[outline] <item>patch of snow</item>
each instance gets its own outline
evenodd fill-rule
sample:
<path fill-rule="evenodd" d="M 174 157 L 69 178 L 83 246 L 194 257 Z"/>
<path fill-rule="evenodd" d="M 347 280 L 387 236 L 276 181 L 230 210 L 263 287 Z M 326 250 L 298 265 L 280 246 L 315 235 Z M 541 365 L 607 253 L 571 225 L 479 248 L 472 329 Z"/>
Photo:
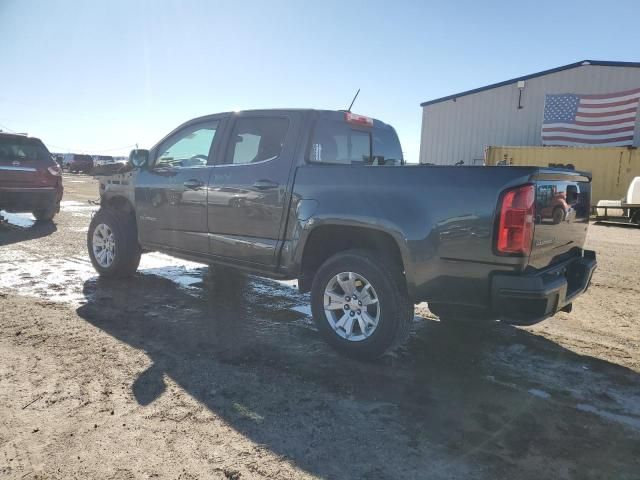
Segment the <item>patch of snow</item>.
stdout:
<path fill-rule="evenodd" d="M 533 388 L 528 390 L 528 393 L 532 395 L 543 399 L 547 399 L 551 398 L 551 395 L 547 392 L 539 389 Z"/>
<path fill-rule="evenodd" d="M 579 404 L 575 407 L 581 411 L 591 413 L 611 421 L 614 421 L 628 426 L 636 430 L 640 430 L 640 418 L 625 415 L 617 414 L 604 410 L 600 409 L 588 404 Z"/>
<path fill-rule="evenodd" d="M 80 304 L 85 298 L 82 291 L 84 282 L 97 274 L 88 262 L 71 261 L 67 259 L 48 259 L 19 252 L 16 258 L 7 260 L 3 259 L 3 273 L 0 277 L 0 290 L 16 292 L 21 295 L 36 297 L 63 303 Z"/>
<path fill-rule="evenodd" d="M 83 291 L 85 282 L 97 276 L 88 256 L 82 254 L 65 258 L 52 258 L 16 249 L 0 249 L 0 269 L 3 273 L 0 277 L 0 290 L 77 306 L 87 301 L 86 295 Z M 153 252 L 142 255 L 138 272 L 143 275 L 154 275 L 171 281 L 188 292 L 196 294 L 195 285 L 202 282 L 206 264 L 182 260 L 160 253 Z M 251 289 L 262 293 L 282 296 L 301 301 L 295 289 L 297 281 L 280 282 L 255 277 L 250 283 Z M 299 304 L 289 308 L 290 310 L 303 314 L 309 322 L 312 314 L 309 304 Z"/>
<path fill-rule="evenodd" d="M 34 225 L 35 219 L 31 213 L 9 213 L 4 211 L 0 211 L 0 216 L 4 217 L 7 222 L 13 225 L 25 228 L 28 228 Z"/>
<path fill-rule="evenodd" d="M 202 269 L 208 265 L 185 260 L 181 260 L 161 253 L 152 252 L 142 256 L 138 272 L 145 274 L 149 274 L 162 277 L 172 281 L 185 288 L 191 287 L 195 284 L 202 282 Z"/>
<path fill-rule="evenodd" d="M 2 249 L 0 253 L 0 269 L 3 273 L 0 277 L 0 291 L 10 291 L 22 295 L 36 297 L 58 302 L 77 305 L 87 301 L 83 292 L 84 283 L 97 275 L 87 256 L 76 256 L 65 258 L 47 258 L 36 254 L 14 249 Z M 139 272 L 143 274 L 151 274 L 166 278 L 185 288 L 202 281 L 202 264 L 179 260 L 163 254 L 151 253 L 142 256 Z"/>
<path fill-rule="evenodd" d="M 312 316 L 311 308 L 310 305 L 306 304 L 307 305 L 302 305 L 291 307 L 290 310 L 303 314 L 310 317 Z"/>
<path fill-rule="evenodd" d="M 61 201 L 61 211 L 70 213 L 76 217 L 90 217 L 92 213 L 99 209 L 99 205 L 95 205 L 74 201 Z"/>

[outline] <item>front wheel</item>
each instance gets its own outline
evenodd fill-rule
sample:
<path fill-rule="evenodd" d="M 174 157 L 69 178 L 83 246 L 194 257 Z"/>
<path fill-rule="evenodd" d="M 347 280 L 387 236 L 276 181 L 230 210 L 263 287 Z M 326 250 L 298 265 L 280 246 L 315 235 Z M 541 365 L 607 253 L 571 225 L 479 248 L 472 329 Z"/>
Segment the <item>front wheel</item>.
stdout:
<path fill-rule="evenodd" d="M 408 336 L 413 317 L 413 306 L 408 297 L 403 275 L 399 268 L 391 263 L 380 259 L 380 255 L 364 250 L 351 250 L 334 255 L 323 264 L 315 275 L 311 291 L 311 303 L 314 322 L 325 339 L 338 351 L 349 356 L 365 359 L 374 359 L 404 342 Z"/>
<path fill-rule="evenodd" d="M 137 237 L 137 229 L 135 217 L 131 214 L 111 209 L 101 208 L 93 217 L 90 224 L 87 237 L 87 242 L 90 259 L 95 269 L 102 277 L 111 278 L 121 278 L 133 276 L 140 262 L 141 252 Z"/>

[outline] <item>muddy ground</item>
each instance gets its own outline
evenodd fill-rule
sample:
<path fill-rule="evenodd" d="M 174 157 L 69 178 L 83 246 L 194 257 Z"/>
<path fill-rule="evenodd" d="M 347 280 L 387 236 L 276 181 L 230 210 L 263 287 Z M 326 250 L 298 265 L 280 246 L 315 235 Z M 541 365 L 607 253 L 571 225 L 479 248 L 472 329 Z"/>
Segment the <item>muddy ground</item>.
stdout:
<path fill-rule="evenodd" d="M 107 282 L 97 279 L 86 254 L 85 237 L 97 190 L 95 180 L 81 175 L 67 175 L 63 207 L 53 226 L 33 224 L 30 215 L 9 215 L 9 225 L 0 226 L 0 478 L 94 479 L 295 478 L 411 479 L 415 478 L 640 479 L 640 244 L 640 229 L 592 225 L 587 245 L 599 252 L 599 267 L 589 292 L 577 302 L 573 311 L 526 329 L 497 324 L 487 328 L 454 328 L 441 325 L 421 304 L 409 344 L 395 355 L 370 364 L 345 359 L 327 348 L 310 322 L 306 296 L 298 294 L 291 284 L 262 280 L 150 253 L 143 256 L 139 274 L 131 281 Z"/>

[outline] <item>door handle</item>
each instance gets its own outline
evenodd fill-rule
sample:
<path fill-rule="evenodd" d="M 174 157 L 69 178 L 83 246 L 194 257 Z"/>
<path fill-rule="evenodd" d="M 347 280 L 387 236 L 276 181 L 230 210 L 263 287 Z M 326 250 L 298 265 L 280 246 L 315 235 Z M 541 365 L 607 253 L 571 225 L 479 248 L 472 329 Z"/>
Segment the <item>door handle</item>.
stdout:
<path fill-rule="evenodd" d="M 275 182 L 268 180 L 257 180 L 253 185 L 253 187 L 261 190 L 265 190 L 278 188 L 279 184 Z"/>
<path fill-rule="evenodd" d="M 196 179 L 192 179 L 185 181 L 183 184 L 185 188 L 192 190 L 197 190 L 204 186 L 203 182 Z"/>

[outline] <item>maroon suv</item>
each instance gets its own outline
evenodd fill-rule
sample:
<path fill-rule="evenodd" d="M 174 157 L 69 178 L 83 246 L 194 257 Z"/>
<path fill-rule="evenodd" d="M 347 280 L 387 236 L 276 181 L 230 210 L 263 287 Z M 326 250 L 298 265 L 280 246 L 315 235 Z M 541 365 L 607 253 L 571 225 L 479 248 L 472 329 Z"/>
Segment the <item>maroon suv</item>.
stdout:
<path fill-rule="evenodd" d="M 70 154 L 68 161 L 68 168 L 71 173 L 76 173 L 81 172 L 87 174 L 91 173 L 94 166 L 93 158 L 89 155 L 85 154 Z"/>
<path fill-rule="evenodd" d="M 60 203 L 63 193 L 62 179 L 60 169 L 43 143 L 39 139 L 22 135 L 0 133 L 0 209 L 12 212 L 32 212 L 35 218 L 40 221 L 50 221 L 60 209 Z"/>

